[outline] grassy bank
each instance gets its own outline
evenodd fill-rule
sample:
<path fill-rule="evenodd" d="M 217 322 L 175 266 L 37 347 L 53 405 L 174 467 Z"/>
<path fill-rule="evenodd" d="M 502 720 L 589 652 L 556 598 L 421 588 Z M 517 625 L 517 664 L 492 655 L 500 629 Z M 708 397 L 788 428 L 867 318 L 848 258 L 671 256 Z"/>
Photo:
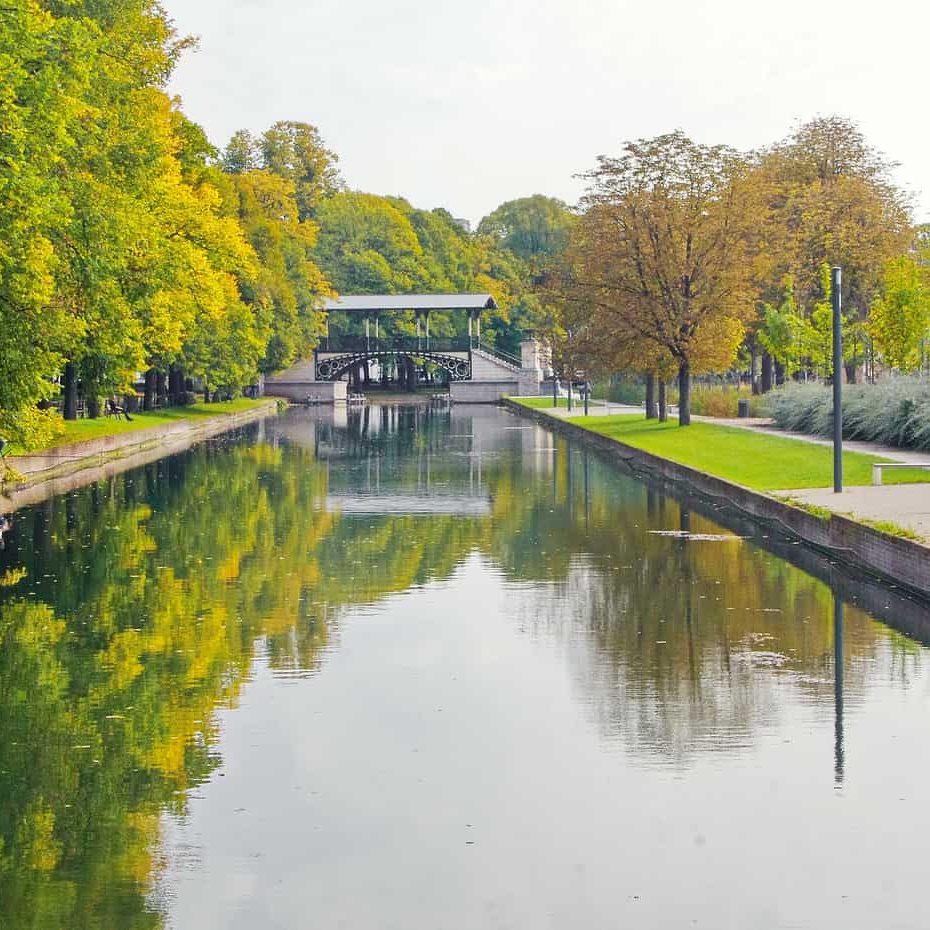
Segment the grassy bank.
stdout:
<path fill-rule="evenodd" d="M 533 397 L 512 398 L 523 405 L 535 409 L 553 409 L 553 401 L 551 397 L 541 396 Z M 583 412 L 584 400 L 573 396 L 572 404 L 572 408 Z M 568 409 L 568 402 L 567 397 L 559 397 L 557 405 L 559 408 Z M 589 402 L 591 406 L 603 406 L 605 402 L 593 399 Z"/>
<path fill-rule="evenodd" d="M 102 416 L 96 419 L 81 419 L 73 421 L 64 421 L 63 432 L 44 448 L 50 448 L 112 436 L 165 425 L 183 420 L 200 420 L 243 412 L 268 403 L 268 398 L 256 399 L 239 398 L 231 401 L 212 403 L 200 403 L 188 406 L 168 408 L 155 411 L 131 414 L 131 422 L 121 418 Z M 22 450 L 13 448 L 13 455 L 22 454 Z"/>
<path fill-rule="evenodd" d="M 737 428 L 702 422 L 683 429 L 673 422 L 646 421 L 641 414 L 571 418 L 573 424 L 669 460 L 739 484 L 752 489 L 768 491 L 828 487 L 832 485 L 833 468 L 832 449 L 828 446 Z M 871 484 L 871 465 L 888 459 L 847 451 L 844 455 L 844 481 L 848 486 Z M 884 483 L 915 483 L 930 481 L 930 473 L 917 469 L 898 469 L 884 473 Z M 536 399 L 513 399 L 527 407 L 540 406 L 524 402 Z"/>

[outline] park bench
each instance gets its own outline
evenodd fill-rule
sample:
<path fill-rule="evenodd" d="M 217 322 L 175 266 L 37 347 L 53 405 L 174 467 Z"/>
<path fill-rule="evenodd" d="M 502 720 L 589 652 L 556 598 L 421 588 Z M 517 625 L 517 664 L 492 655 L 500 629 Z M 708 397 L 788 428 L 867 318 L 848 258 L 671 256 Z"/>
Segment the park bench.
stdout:
<path fill-rule="evenodd" d="M 105 401 L 105 414 L 107 418 L 114 416 L 118 419 L 123 416 L 127 421 L 132 421 L 125 407 L 119 403 L 115 398 L 111 397 Z"/>
<path fill-rule="evenodd" d="M 875 463 L 872 467 L 872 482 L 873 486 L 882 486 L 882 470 L 889 468 L 901 468 L 930 469 L 930 462 L 926 463 L 885 462 L 883 463 Z"/>

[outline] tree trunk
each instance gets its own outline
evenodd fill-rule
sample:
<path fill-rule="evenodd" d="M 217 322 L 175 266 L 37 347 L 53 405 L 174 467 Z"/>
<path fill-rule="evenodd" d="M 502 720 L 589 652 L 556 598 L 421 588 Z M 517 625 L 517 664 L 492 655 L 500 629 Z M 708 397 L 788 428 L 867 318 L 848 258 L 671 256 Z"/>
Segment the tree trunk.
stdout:
<path fill-rule="evenodd" d="M 668 421 L 667 385 L 664 378 L 658 379 L 658 420 L 663 423 Z"/>
<path fill-rule="evenodd" d="M 689 362 L 685 361 L 679 367 L 678 379 L 679 395 L 679 426 L 689 426 L 691 422 L 690 399 L 691 401 L 691 375 Z"/>
<path fill-rule="evenodd" d="M 657 419 L 656 398 L 656 377 L 654 373 L 649 373 L 646 377 L 646 392 L 645 405 L 646 419 Z"/>
<path fill-rule="evenodd" d="M 776 360 L 774 363 L 775 380 L 775 384 L 779 386 L 785 384 L 785 366 Z"/>
<path fill-rule="evenodd" d="M 156 384 L 156 371 L 152 368 L 145 372 L 144 390 L 143 399 L 143 408 L 146 412 L 155 409 Z"/>
<path fill-rule="evenodd" d="M 77 416 L 77 377 L 76 366 L 72 361 L 66 364 L 63 375 L 63 415 L 65 420 L 76 420 Z"/>
<path fill-rule="evenodd" d="M 844 365 L 846 372 L 846 384 L 857 384 L 857 365 L 854 363 Z"/>
<path fill-rule="evenodd" d="M 204 403 L 210 403 L 211 399 L 211 394 L 208 385 L 204 383 L 203 391 L 204 399 Z"/>
<path fill-rule="evenodd" d="M 183 372 L 177 365 L 170 365 L 168 375 L 168 396 L 170 405 L 175 406 L 180 406 L 184 383 Z"/>
<path fill-rule="evenodd" d="M 761 392 L 764 394 L 772 390 L 773 384 L 773 357 L 767 352 L 763 352 L 762 356 L 761 371 Z"/>
<path fill-rule="evenodd" d="M 166 403 L 167 399 L 167 380 L 164 372 L 160 370 L 156 372 L 156 394 L 159 402 L 163 407 Z"/>
<path fill-rule="evenodd" d="M 86 402 L 87 416 L 92 419 L 100 418 L 101 410 L 99 391 L 98 385 L 91 383 L 86 386 L 86 395 L 85 400 Z"/>

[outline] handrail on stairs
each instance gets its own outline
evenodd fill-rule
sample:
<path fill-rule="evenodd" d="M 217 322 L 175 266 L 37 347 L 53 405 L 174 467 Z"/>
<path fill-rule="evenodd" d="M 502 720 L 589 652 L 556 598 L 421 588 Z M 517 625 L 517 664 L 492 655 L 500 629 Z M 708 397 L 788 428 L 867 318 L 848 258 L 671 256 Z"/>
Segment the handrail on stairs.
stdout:
<path fill-rule="evenodd" d="M 522 359 L 516 356 L 484 343 L 479 343 L 477 347 L 482 351 L 497 358 L 497 359 L 517 368 L 522 368 Z"/>

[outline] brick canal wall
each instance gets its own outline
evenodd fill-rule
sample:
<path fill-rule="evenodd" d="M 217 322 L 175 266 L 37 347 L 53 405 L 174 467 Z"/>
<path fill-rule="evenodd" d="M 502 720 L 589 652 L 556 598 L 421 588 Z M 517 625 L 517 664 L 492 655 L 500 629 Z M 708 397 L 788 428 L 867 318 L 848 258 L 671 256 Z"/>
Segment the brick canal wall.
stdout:
<path fill-rule="evenodd" d="M 777 524 L 831 557 L 900 585 L 924 597 L 930 596 L 930 547 L 911 540 L 887 534 L 840 515 L 824 519 L 767 494 L 755 491 L 684 465 L 678 464 L 610 438 L 589 431 L 568 421 L 551 416 L 543 411 L 529 408 L 505 399 L 502 404 L 520 415 L 544 424 L 554 432 L 579 441 L 601 453 L 604 457 L 633 471 L 642 471 L 671 483 L 682 483 L 698 494 L 732 505 L 757 520 Z"/>
<path fill-rule="evenodd" d="M 24 480 L 4 485 L 0 490 L 0 511 L 11 511 L 44 499 L 145 464 L 184 449 L 199 441 L 276 413 L 278 404 L 273 398 L 245 411 L 205 418 L 200 417 L 88 441 L 60 446 L 37 453 L 9 458 L 8 463 L 24 476 Z"/>

